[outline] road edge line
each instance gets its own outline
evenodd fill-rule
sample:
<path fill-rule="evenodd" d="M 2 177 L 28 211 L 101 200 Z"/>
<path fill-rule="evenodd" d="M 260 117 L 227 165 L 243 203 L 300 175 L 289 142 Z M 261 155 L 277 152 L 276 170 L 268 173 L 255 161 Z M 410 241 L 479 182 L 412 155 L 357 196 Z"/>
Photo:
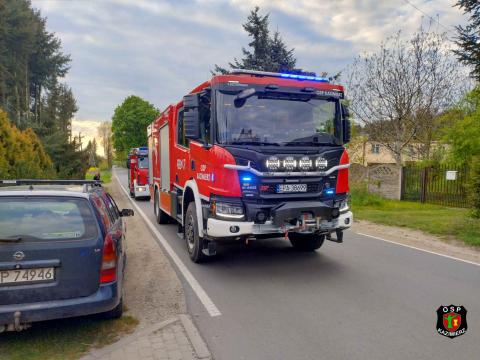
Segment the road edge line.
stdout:
<path fill-rule="evenodd" d="M 359 232 L 356 232 L 356 234 L 360 235 L 383 241 L 389 243 L 409 248 L 423 252 L 436 255 L 450 259 L 460 261 L 471 265 L 480 266 L 480 263 L 478 263 L 471 261 L 459 258 L 444 254 L 424 249 L 410 245 L 405 244 L 390 240 L 389 240 L 375 236 L 374 236 Z"/>
<path fill-rule="evenodd" d="M 134 201 L 129 195 L 127 191 L 122 184 L 115 171 L 114 175 L 120 187 L 132 204 L 140 214 L 147 225 L 156 237 L 156 241 L 167 253 L 192 289 L 211 317 L 215 317 L 223 315 L 200 284 L 175 252 L 168 242 L 148 218 L 143 211 Z"/>

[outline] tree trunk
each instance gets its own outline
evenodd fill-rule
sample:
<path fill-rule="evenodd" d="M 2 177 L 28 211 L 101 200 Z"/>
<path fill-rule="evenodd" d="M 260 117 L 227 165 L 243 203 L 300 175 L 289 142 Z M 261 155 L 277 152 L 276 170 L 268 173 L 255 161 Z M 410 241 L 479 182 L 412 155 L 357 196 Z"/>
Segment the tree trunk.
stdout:
<path fill-rule="evenodd" d="M 27 124 L 29 123 L 30 103 L 30 91 L 28 77 L 28 59 L 26 59 L 25 62 L 25 118 L 27 122 Z"/>

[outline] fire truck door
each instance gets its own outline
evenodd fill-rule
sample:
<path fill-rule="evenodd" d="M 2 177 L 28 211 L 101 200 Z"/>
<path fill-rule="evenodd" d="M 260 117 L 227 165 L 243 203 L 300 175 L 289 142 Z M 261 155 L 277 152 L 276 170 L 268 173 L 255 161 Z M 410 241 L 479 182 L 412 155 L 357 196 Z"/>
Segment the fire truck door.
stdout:
<path fill-rule="evenodd" d="M 169 146 L 170 148 L 169 139 L 169 125 L 167 124 L 160 129 L 160 159 L 161 181 L 161 191 L 169 193 L 170 188 L 170 181 Z"/>

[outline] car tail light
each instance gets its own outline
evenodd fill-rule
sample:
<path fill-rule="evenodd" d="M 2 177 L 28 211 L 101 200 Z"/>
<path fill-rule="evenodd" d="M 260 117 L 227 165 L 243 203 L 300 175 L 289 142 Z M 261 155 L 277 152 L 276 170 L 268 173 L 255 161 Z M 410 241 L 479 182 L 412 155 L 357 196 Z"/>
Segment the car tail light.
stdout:
<path fill-rule="evenodd" d="M 112 282 L 116 280 L 117 268 L 117 258 L 115 244 L 110 234 L 107 234 L 106 238 L 105 238 L 103 250 L 101 271 L 100 278 L 100 283 L 107 283 Z"/>
<path fill-rule="evenodd" d="M 348 168 L 344 169 L 342 169 L 338 170 L 337 182 L 336 187 L 336 192 L 337 194 L 350 192 L 349 191 L 349 187 L 348 176 L 349 178 Z M 344 165 L 349 164 L 349 156 L 347 150 L 344 150 L 344 151 L 340 159 L 340 161 L 339 165 Z"/>

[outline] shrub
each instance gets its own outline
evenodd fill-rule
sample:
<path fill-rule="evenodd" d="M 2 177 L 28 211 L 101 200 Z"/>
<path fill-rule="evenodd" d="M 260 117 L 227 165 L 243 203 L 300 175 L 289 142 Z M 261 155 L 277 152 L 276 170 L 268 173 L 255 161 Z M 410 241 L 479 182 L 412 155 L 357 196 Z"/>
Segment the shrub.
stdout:
<path fill-rule="evenodd" d="M 473 207 L 472 216 L 476 218 L 480 218 L 480 156 L 474 156 L 471 162 L 471 174 L 470 179 L 468 185 L 468 191 L 470 200 Z"/>

